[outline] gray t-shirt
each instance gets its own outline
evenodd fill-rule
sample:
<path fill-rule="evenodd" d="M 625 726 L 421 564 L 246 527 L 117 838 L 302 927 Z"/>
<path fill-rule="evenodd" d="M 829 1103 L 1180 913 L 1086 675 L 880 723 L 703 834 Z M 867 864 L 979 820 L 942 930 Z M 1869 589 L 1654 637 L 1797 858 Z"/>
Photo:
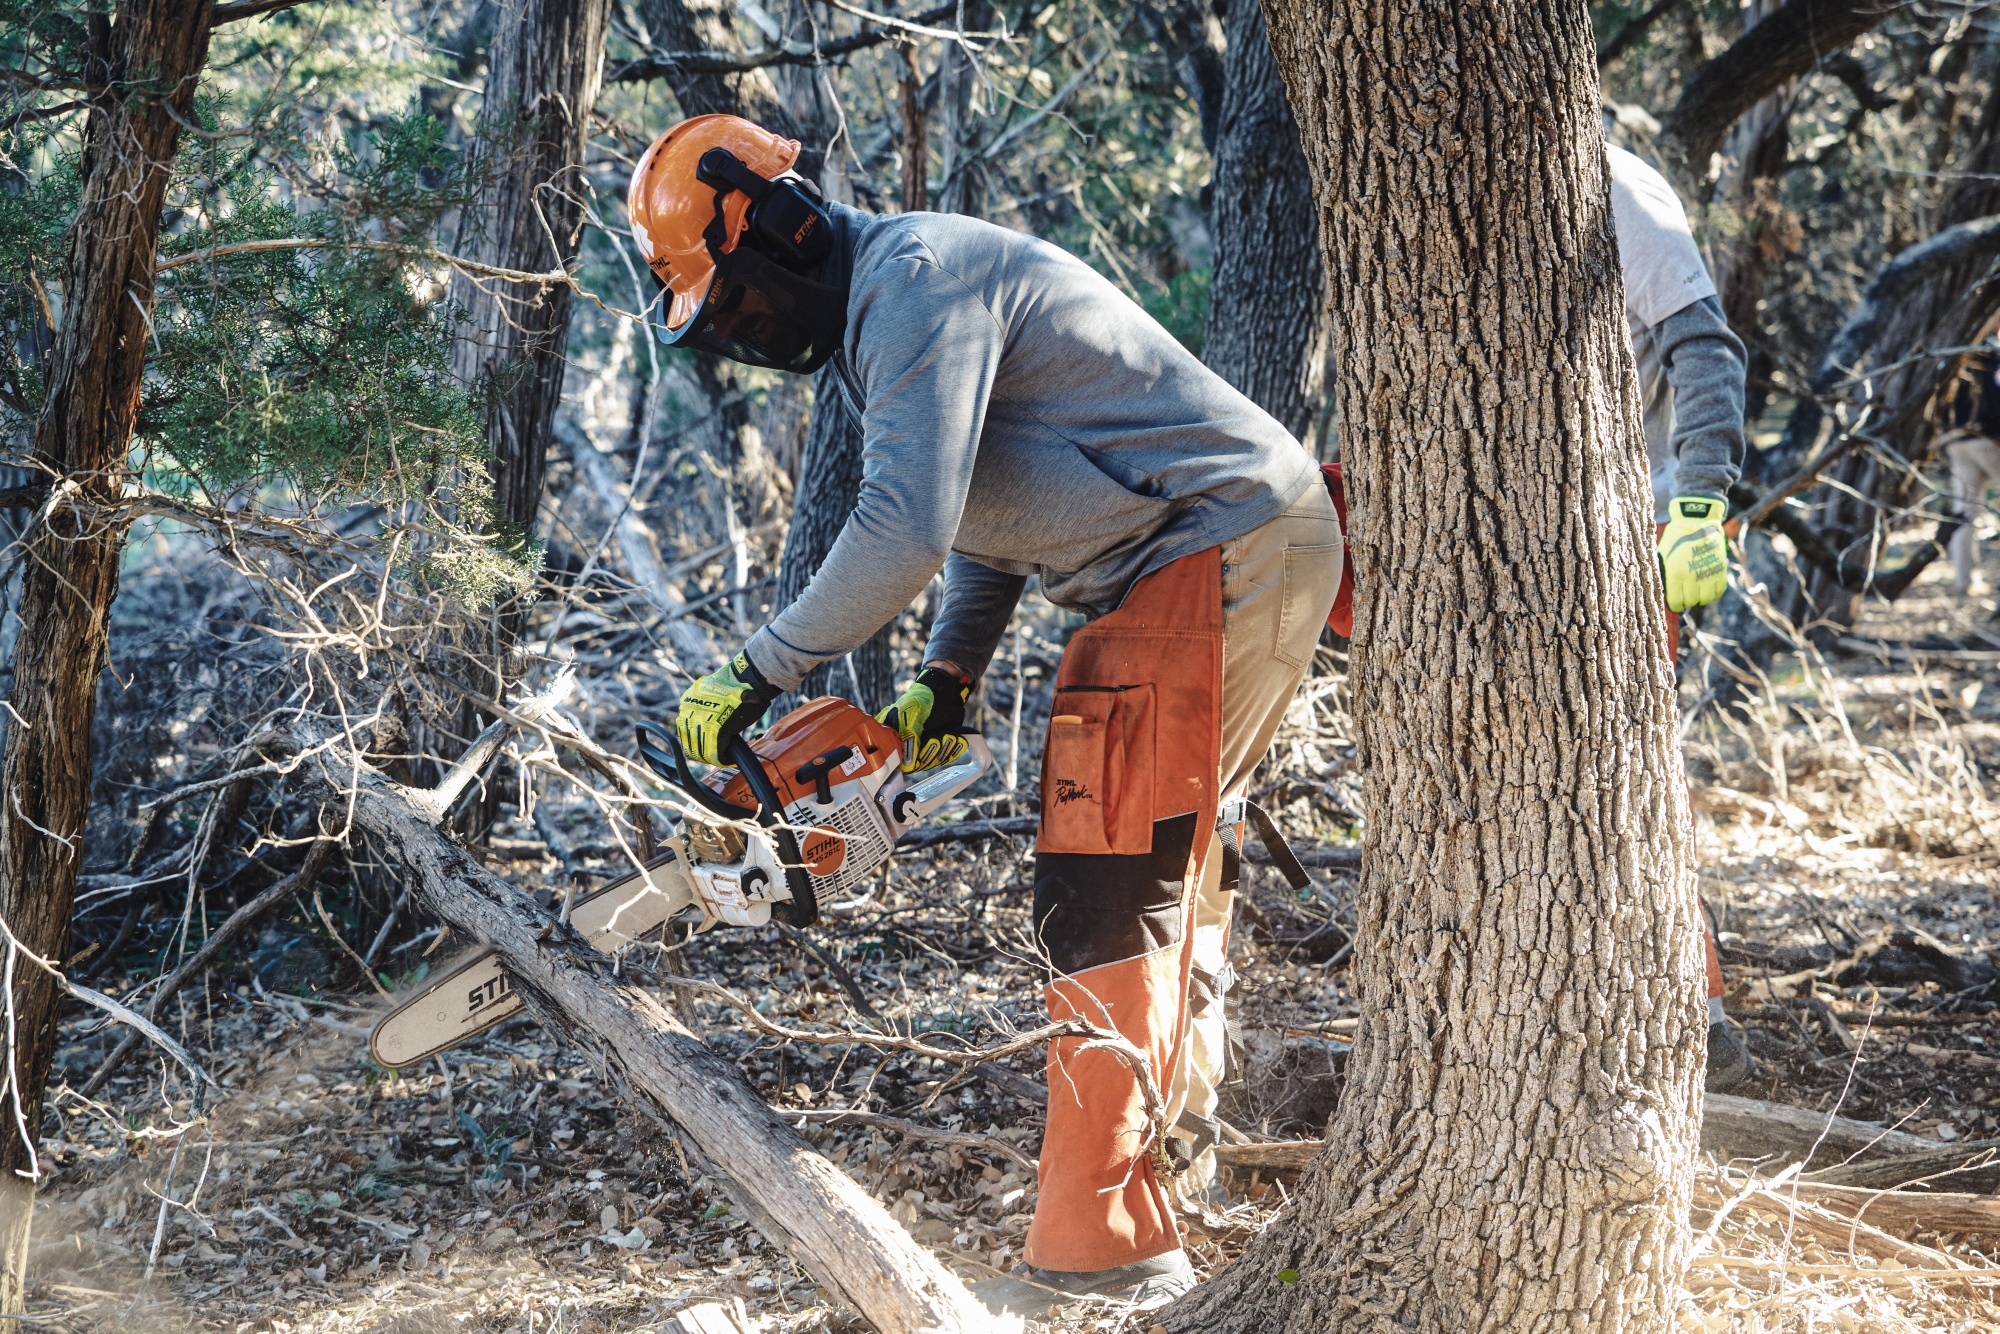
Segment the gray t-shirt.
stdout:
<path fill-rule="evenodd" d="M 1608 146 L 1614 223 L 1624 275 L 1627 325 L 1641 390 L 1649 469 L 1660 518 L 1674 495 L 1694 492 L 1724 495 L 1742 456 L 1742 352 L 1715 302 L 1716 292 L 1677 196 L 1662 175 L 1625 150 Z M 1690 395 L 1722 395 L 1712 402 L 1690 403 Z M 1688 420 L 1677 422 L 1677 399 Z M 1734 361 L 1734 385 L 1729 385 L 1731 357 Z M 1711 338 L 1716 346 L 1699 346 Z"/>
<path fill-rule="evenodd" d="M 834 364 L 863 425 L 864 473 L 856 508 L 808 588 L 747 646 L 755 664 L 775 684 L 789 688 L 817 663 L 853 650 L 910 603 L 953 553 L 1006 576 L 1038 576 L 1050 601 L 1095 617 L 1116 608 L 1136 579 L 1180 557 L 1234 539 L 1277 516 L 1318 480 L 1316 463 L 1280 424 L 1207 368 L 1111 282 L 1053 244 L 975 219 L 924 212 L 878 217 L 840 209 L 852 264 L 847 333 Z M 950 620 L 955 599 L 949 591 L 939 620 Z"/>

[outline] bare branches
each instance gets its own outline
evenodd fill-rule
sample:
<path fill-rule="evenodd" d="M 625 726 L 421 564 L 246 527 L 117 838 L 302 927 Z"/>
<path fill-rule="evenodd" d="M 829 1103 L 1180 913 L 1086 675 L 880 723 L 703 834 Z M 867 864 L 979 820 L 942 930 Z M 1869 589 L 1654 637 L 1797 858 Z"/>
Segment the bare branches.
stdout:
<path fill-rule="evenodd" d="M 958 37 L 958 33 L 922 27 L 957 13 L 956 0 L 915 14 L 911 20 L 892 20 L 885 16 L 866 15 L 879 25 L 851 36 L 813 45 L 793 41 L 749 53 L 718 51 L 653 52 L 607 73 L 607 81 L 639 81 L 678 75 L 714 75 L 743 73 L 779 65 L 814 65 L 894 40 L 899 32 L 914 24 L 914 31 Z"/>
<path fill-rule="evenodd" d="M 304 864 L 292 875 L 283 878 L 234 911 L 193 954 L 162 979 L 148 1006 L 148 1015 L 154 1015 L 191 980 L 200 975 L 223 949 L 243 931 L 284 899 L 312 888 L 336 844 L 323 838 L 310 846 Z M 137 1034 L 125 1036 L 80 1092 L 88 1099 L 101 1089 L 137 1045 Z"/>
<path fill-rule="evenodd" d="M 1736 120 L 1765 96 L 1806 71 L 1827 54 L 1841 50 L 1882 23 L 1902 6 L 1880 0 L 1793 0 L 1757 24 L 1721 54 L 1700 67 L 1684 85 L 1679 100 L 1663 122 L 1660 142 L 1686 183 L 1706 177 L 1709 161 Z"/>

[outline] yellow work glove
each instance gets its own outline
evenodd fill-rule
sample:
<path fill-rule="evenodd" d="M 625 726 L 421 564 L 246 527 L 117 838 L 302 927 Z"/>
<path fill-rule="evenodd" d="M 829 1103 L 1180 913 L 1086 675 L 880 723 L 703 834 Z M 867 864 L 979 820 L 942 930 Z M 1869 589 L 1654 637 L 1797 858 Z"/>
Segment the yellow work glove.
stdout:
<path fill-rule="evenodd" d="M 1689 495 L 1674 498 L 1668 507 L 1669 521 L 1659 535 L 1657 547 L 1669 610 L 1677 613 L 1716 602 L 1727 589 L 1727 543 L 1721 526 L 1725 511 L 1724 501 L 1709 496 Z"/>
<path fill-rule="evenodd" d="M 938 666 L 925 666 L 894 703 L 877 715 L 880 721 L 895 729 L 901 742 L 902 757 L 900 767 L 906 773 L 954 763 L 967 750 L 964 735 L 965 708 L 973 681 Z"/>
<path fill-rule="evenodd" d="M 681 697 L 675 723 L 676 736 L 688 757 L 710 765 L 729 763 L 728 752 L 737 737 L 760 718 L 782 691 L 765 681 L 745 652 L 739 652 L 727 665 L 693 683 Z"/>

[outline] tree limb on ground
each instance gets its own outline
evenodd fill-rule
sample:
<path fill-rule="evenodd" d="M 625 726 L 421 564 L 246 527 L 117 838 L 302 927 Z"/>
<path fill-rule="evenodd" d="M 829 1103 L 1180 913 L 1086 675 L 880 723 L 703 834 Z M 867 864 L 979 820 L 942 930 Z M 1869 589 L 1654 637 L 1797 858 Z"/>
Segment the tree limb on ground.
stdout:
<path fill-rule="evenodd" d="M 846 1175 L 817 1153 L 745 1084 L 737 1068 L 695 1038 L 647 990 L 612 971 L 611 962 L 517 889 L 494 875 L 435 823 L 434 805 L 351 756 L 335 751 L 299 772 L 329 797 L 351 798 L 354 822 L 373 833 L 386 853 L 405 867 L 421 900 L 454 929 L 505 954 L 512 983 L 538 1021 L 557 1039 L 586 1051 L 678 1126 L 701 1153 L 727 1174 L 739 1199 L 775 1222 L 774 1240 L 831 1292 L 887 1332 L 989 1330 L 995 1323 L 955 1278 Z M 295 738 L 302 749 L 327 741 L 315 726 L 300 724 Z"/>

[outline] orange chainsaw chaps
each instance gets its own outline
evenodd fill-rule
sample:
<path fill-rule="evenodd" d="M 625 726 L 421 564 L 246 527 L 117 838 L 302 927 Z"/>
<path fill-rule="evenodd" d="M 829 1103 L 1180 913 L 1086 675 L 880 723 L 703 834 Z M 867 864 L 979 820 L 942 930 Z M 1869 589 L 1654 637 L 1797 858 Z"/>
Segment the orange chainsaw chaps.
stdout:
<path fill-rule="evenodd" d="M 1222 672 L 1221 549 L 1211 548 L 1180 559 L 1138 582 L 1118 609 L 1074 634 L 1059 667 L 1051 739 L 1044 763 L 1042 828 L 1036 848 L 1036 934 L 1055 976 L 1044 993 L 1051 1016 L 1113 1029 L 1146 1055 L 1152 1079 L 1164 1099 L 1187 1042 L 1194 893 L 1218 817 Z M 1083 1038 L 1053 1042 L 1047 1062 L 1050 1092 L 1037 1205 L 1024 1250 L 1030 1266 L 1072 1272 L 1102 1271 L 1178 1249 L 1179 1232 L 1152 1161 L 1160 1145 L 1133 1071 L 1108 1049 L 1080 1051 Z"/>
<path fill-rule="evenodd" d="M 1079 1051 L 1086 1039 L 1065 1037 L 1051 1044 L 1047 1065 L 1049 1104 L 1036 1211 L 1026 1244 L 1030 1265 L 1086 1273 L 1114 1267 L 1173 1251 L 1181 1245 L 1168 1200 L 1152 1165 L 1153 1133 L 1138 1080 L 1123 1058 L 1106 1049 Z M 1058 980 L 1043 990 L 1051 1020 L 1079 1019 L 1100 1028 L 1113 1028 L 1146 1055 L 1154 1072 L 1169 1070 L 1180 1027 L 1183 994 L 1181 948 L 1177 945 Z"/>

